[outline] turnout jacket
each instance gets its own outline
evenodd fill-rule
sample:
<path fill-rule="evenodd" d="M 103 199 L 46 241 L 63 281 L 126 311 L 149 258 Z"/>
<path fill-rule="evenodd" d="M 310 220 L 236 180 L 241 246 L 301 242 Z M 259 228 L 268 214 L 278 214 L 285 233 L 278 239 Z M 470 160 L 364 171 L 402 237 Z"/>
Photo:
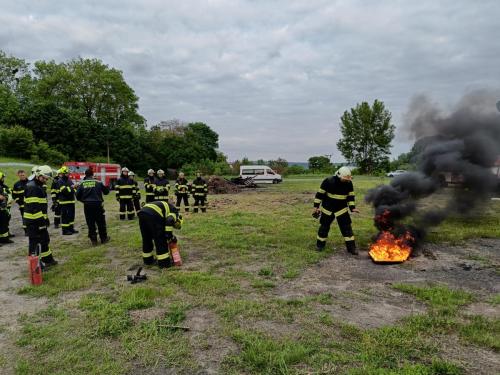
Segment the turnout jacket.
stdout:
<path fill-rule="evenodd" d="M 144 186 L 145 188 L 146 196 L 155 196 L 155 191 L 156 187 L 155 180 L 156 180 L 155 176 L 150 176 L 148 175 L 144 180 Z"/>
<path fill-rule="evenodd" d="M 188 182 L 187 179 L 184 178 L 180 178 L 176 180 L 175 187 L 175 194 L 177 195 L 181 195 L 188 194 L 189 192 Z"/>
<path fill-rule="evenodd" d="M 133 199 L 134 192 L 135 188 L 134 182 L 130 177 L 122 175 L 117 181 L 115 185 L 116 195 L 116 196 L 118 200 L 125 199 Z"/>
<path fill-rule="evenodd" d="M 85 177 L 76 192 L 76 199 L 84 203 L 88 203 L 103 202 L 103 194 L 105 195 L 109 194 L 109 188 L 105 186 L 102 182 L 98 181 L 91 177 Z"/>
<path fill-rule="evenodd" d="M 156 184 L 155 191 L 155 199 L 160 200 L 168 200 L 169 196 L 170 185 L 168 180 L 165 176 L 161 178 L 157 178 L 155 181 L 155 186 Z"/>
<path fill-rule="evenodd" d="M 8 209 L 11 203 L 12 198 L 11 193 L 11 192 L 8 186 L 3 183 L 0 183 L 0 195 L 4 196 L 4 200 L 0 201 L 0 209 Z"/>
<path fill-rule="evenodd" d="M 348 208 L 352 211 L 355 207 L 355 197 L 353 189 L 353 185 L 351 181 L 342 182 L 338 176 L 332 176 L 323 180 L 314 200 L 314 207 L 317 208 L 321 207 L 321 212 L 329 216 L 332 215 L 339 216 L 348 212 Z"/>
<path fill-rule="evenodd" d="M 43 184 L 36 178 L 26 185 L 24 203 L 25 201 L 24 213 L 23 215 L 26 226 L 34 226 L 38 229 L 44 229 L 48 223 L 47 208 L 48 204 L 46 191 Z"/>
<path fill-rule="evenodd" d="M 179 216 L 178 210 L 176 209 L 174 205 L 164 201 L 156 201 L 145 204 L 142 208 L 141 212 L 152 216 L 157 220 L 161 222 L 165 230 L 165 239 L 170 240 L 174 238 L 173 234 L 174 224 L 178 220 Z"/>
<path fill-rule="evenodd" d="M 75 191 L 73 181 L 69 177 L 65 175 L 60 178 L 57 184 L 57 188 L 56 197 L 57 201 L 60 205 L 71 204 L 75 204 Z"/>
<path fill-rule="evenodd" d="M 57 202 L 57 198 L 59 187 L 58 187 L 60 179 L 62 179 L 58 176 L 55 176 L 51 185 L 51 190 L 50 190 L 52 202 L 55 203 Z"/>
<path fill-rule="evenodd" d="M 17 204 L 18 204 L 20 208 L 24 208 L 24 194 L 26 186 L 29 181 L 27 179 L 25 180 L 20 180 L 15 183 L 12 190 L 12 197 Z"/>
<path fill-rule="evenodd" d="M 191 191 L 194 197 L 206 197 L 208 193 L 208 187 L 206 182 L 203 178 L 199 177 L 197 177 L 192 183 L 191 187 Z"/>

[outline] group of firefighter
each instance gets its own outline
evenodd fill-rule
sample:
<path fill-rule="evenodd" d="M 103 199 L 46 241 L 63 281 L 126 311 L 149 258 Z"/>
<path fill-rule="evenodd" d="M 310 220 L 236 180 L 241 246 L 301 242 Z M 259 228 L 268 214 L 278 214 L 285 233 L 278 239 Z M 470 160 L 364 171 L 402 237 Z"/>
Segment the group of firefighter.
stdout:
<path fill-rule="evenodd" d="M 72 235 L 79 232 L 74 228 L 76 200 L 82 202 L 90 240 L 93 245 L 98 245 L 98 233 L 102 244 L 111 241 L 107 233 L 103 195 L 109 194 L 109 188 L 95 178 L 92 169 L 86 169 L 84 179 L 78 184 L 74 184 L 69 175 L 70 171 L 67 166 L 62 166 L 54 177 L 51 167 L 45 165 L 33 167 L 31 177 L 23 170 L 19 170 L 17 174 L 19 179 L 14 185 L 12 190 L 5 185 L 5 175 L 0 171 L 0 243 L 11 243 L 13 235 L 9 232 L 10 208 L 13 203 L 17 203 L 20 211 L 25 235 L 29 237 L 29 254 L 39 254 L 43 266 L 48 267 L 57 263 L 53 257 L 50 247 L 48 208 L 48 181 L 52 178 L 50 189 L 52 204 L 51 208 L 54 213 L 54 228 L 62 228 L 62 235 Z M 194 196 L 194 212 L 206 212 L 206 202 L 208 187 L 200 172 L 190 185 L 182 172 L 175 183 L 176 206 L 169 202 L 170 185 L 163 170 L 154 171 L 150 169 L 145 180 L 146 202 L 141 204 L 140 190 L 132 172 L 123 167 L 120 178 L 115 183 L 116 197 L 120 206 L 120 220 L 133 219 L 137 211 L 143 242 L 143 259 L 146 264 L 158 263 L 161 268 L 171 266 L 168 243 L 177 241 L 172 232 L 173 228 L 181 228 L 183 218 L 179 213 L 181 203 L 184 202 L 185 212 L 189 212 L 189 194 Z"/>
<path fill-rule="evenodd" d="M 125 167 L 121 171 L 121 175 L 114 185 L 116 192 L 116 198 L 120 205 L 120 219 L 123 220 L 127 219 L 132 220 L 141 209 L 141 194 L 134 173 Z M 206 203 L 208 192 L 208 186 L 206 181 L 202 178 L 200 173 L 197 173 L 197 177 L 189 184 L 183 172 L 181 172 L 175 182 L 174 189 L 174 194 L 176 198 L 175 209 L 180 212 L 182 202 L 187 213 L 190 209 L 189 198 L 191 194 L 194 199 L 193 210 L 196 214 L 201 208 L 201 212 L 206 212 Z M 156 172 L 152 169 L 148 169 L 148 176 L 144 179 L 145 199 L 145 204 L 155 201 L 159 201 L 170 202 L 170 192 L 171 186 L 167 177 L 164 171 L 160 169 Z"/>
<path fill-rule="evenodd" d="M 12 191 L 5 185 L 5 175 L 0 171 L 0 243 L 11 243 L 13 235 L 9 232 L 10 208 L 13 202 L 18 204 L 21 214 L 24 231 L 29 238 L 29 254 L 38 254 L 44 268 L 57 264 L 50 248 L 47 190 L 48 179 L 53 178 L 50 190 L 55 228 L 61 227 L 63 235 L 71 235 L 79 232 L 74 229 L 76 199 L 84 203 L 84 211 L 88 229 L 88 235 L 93 245 L 98 245 L 97 232 L 103 245 L 111 239 L 107 234 L 103 195 L 109 194 L 109 188 L 95 178 L 92 169 L 85 170 L 85 178 L 76 186 L 69 176 L 69 169 L 65 166 L 60 168 L 54 178 L 52 170 L 48 165 L 34 167 L 29 178 L 23 170 L 18 171 L 19 180 L 14 185 Z M 198 172 L 195 180 L 190 185 L 182 172 L 175 183 L 176 204 L 170 203 L 170 185 L 163 170 L 154 171 L 150 169 L 144 183 L 146 198 L 142 205 L 139 188 L 133 173 L 126 168 L 122 168 L 120 177 L 115 183 L 116 197 L 120 206 L 120 220 L 133 219 L 137 211 L 142 239 L 142 256 L 145 264 L 157 264 L 161 269 L 172 265 L 169 252 L 169 244 L 178 242 L 172 229 L 180 229 L 184 220 L 179 212 L 183 202 L 187 213 L 190 209 L 189 200 L 190 193 L 194 198 L 193 212 L 206 212 L 207 184 Z M 316 249 L 321 252 L 325 247 L 331 224 L 336 220 L 345 241 L 347 251 L 352 254 L 357 254 L 349 212 L 360 212 L 356 209 L 351 172 L 347 167 L 341 167 L 334 175 L 325 179 L 322 183 L 314 199 L 313 217 L 320 219 L 320 225 L 317 236 Z"/>

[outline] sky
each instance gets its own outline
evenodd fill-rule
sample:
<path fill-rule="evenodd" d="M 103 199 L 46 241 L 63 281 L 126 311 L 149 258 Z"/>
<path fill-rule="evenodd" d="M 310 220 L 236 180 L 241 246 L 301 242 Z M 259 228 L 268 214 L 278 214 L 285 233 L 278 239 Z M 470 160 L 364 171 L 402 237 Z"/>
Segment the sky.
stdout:
<path fill-rule="evenodd" d="M 290 161 L 305 161 L 313 155 L 332 155 L 332 162 L 344 160 L 335 146 L 340 136 L 339 125 L 342 113 L 363 101 L 382 100 L 392 114 L 396 132 L 392 151 L 393 157 L 409 150 L 414 141 L 404 129 L 404 117 L 410 102 L 417 95 L 426 95 L 446 108 L 453 105 L 464 94 L 476 89 L 496 89 L 500 87 L 500 2 L 496 0 L 411 1 L 237 0 L 178 1 L 152 0 L 131 1 L 127 0 L 73 1 L 46 0 L 0 0 L 0 50 L 30 62 L 41 60 L 65 61 L 79 57 L 100 59 L 105 63 L 122 71 L 126 80 L 139 97 L 139 110 L 150 127 L 163 120 L 202 121 L 218 132 L 220 149 L 232 160 L 246 156 L 254 160 L 284 158 Z"/>

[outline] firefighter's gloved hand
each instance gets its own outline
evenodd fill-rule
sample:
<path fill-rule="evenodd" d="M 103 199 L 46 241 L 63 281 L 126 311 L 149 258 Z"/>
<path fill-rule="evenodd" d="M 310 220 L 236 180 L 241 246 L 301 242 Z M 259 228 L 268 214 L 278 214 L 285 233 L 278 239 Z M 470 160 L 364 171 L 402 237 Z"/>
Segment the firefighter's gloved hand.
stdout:
<path fill-rule="evenodd" d="M 173 235 L 171 239 L 168 241 L 172 243 L 177 243 L 177 239 L 175 235 Z"/>
<path fill-rule="evenodd" d="M 116 196 L 116 199 L 119 203 L 120 199 L 119 196 Z"/>

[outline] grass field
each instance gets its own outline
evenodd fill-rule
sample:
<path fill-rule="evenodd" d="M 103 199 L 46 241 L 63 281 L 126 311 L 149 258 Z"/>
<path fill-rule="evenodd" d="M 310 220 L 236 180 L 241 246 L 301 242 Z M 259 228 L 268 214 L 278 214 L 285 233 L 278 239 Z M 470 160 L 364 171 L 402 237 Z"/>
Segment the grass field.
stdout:
<path fill-rule="evenodd" d="M 233 195 L 211 196 L 207 214 L 188 214 L 178 239 L 185 264 L 180 268 L 160 271 L 153 267 L 147 267 L 148 281 L 133 286 L 124 281 L 129 269 L 141 262 L 141 241 L 137 221 L 121 222 L 117 219 L 117 204 L 111 196 L 106 202 L 108 224 L 112 242 L 104 246 L 89 247 L 79 205 L 77 222 L 82 229 L 78 237 L 64 238 L 56 231 L 52 236 L 52 249 L 61 264 L 44 274 L 43 286 L 33 288 L 25 280 L 25 239 L 20 238 L 5 259 L 15 271 L 17 284 L 2 277 L 5 293 L 15 294 L 21 303 L 36 305 L 36 311 L 3 319 L 0 332 L 7 343 L 1 349 L 0 364 L 6 373 L 27 374 L 182 374 L 209 373 L 234 374 L 443 374 L 488 373 L 500 362 L 500 321 L 497 313 L 487 314 L 482 311 L 498 311 L 498 289 L 458 280 L 448 271 L 441 271 L 444 262 L 455 255 L 442 249 L 479 237 L 500 238 L 500 202 L 493 202 L 469 218 L 451 218 L 428 236 L 429 246 L 437 251 L 438 261 L 422 257 L 387 269 L 369 262 L 364 252 L 358 258 L 347 256 L 337 226 L 333 224 L 326 252 L 314 252 L 317 223 L 311 216 L 313 196 L 321 181 L 320 177 L 294 178 L 279 185 Z M 353 217 L 353 226 L 359 248 L 365 251 L 375 231 L 372 223 L 373 211 L 363 200 L 365 192 L 386 179 L 356 176 L 354 182 L 360 214 Z M 478 266 L 477 275 L 500 276 L 496 252 L 484 253 L 471 249 L 462 260 Z M 380 323 L 367 324 L 375 316 L 380 316 Z M 488 367 L 482 358 L 491 358 Z M 480 305 L 484 310 L 470 310 Z M 427 267 L 425 275 L 419 267 Z"/>

